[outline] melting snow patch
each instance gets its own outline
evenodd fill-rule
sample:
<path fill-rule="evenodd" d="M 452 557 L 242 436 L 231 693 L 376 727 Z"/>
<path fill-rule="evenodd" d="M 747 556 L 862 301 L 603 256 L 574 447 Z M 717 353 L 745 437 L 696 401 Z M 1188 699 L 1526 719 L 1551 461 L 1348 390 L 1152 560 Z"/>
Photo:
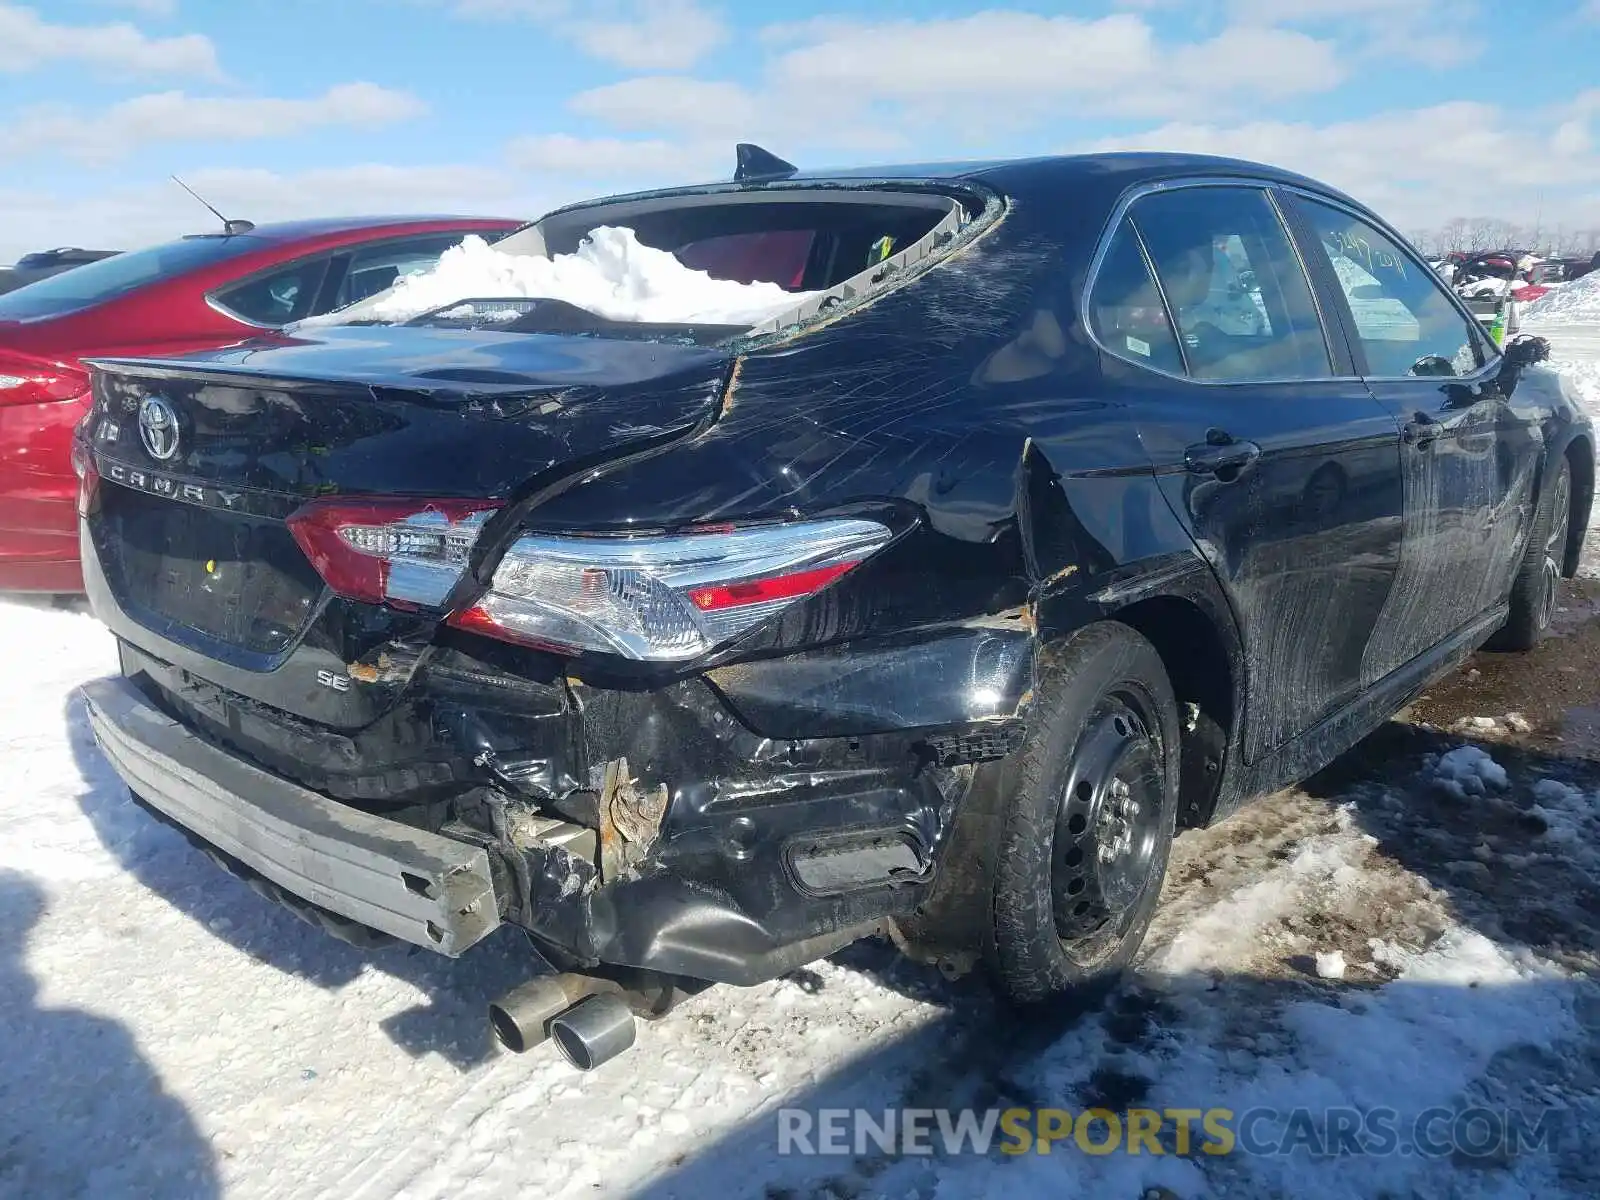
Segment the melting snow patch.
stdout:
<path fill-rule="evenodd" d="M 334 324 L 358 318 L 399 323 L 458 302 L 479 299 L 545 298 L 562 300 L 608 319 L 643 322 L 753 325 L 804 302 L 812 293 L 789 292 L 775 284 L 722 280 L 684 265 L 671 253 L 642 244 L 632 229 L 606 226 L 594 229 L 574 253 L 550 257 L 505 253 L 476 235 L 445 251 L 434 269 L 401 279 L 391 291 L 369 302 L 303 325 Z"/>
<path fill-rule="evenodd" d="M 1425 772 L 1433 784 L 1443 791 L 1459 799 L 1485 796 L 1491 791 L 1503 790 L 1508 784 L 1507 772 L 1488 753 L 1475 746 L 1462 746 L 1436 757 L 1430 755 L 1425 764 Z"/>
<path fill-rule="evenodd" d="M 1345 956 L 1339 950 L 1325 953 L 1318 953 L 1315 957 L 1316 974 L 1321 978 L 1332 980 L 1342 979 L 1345 975 L 1347 967 Z"/>
<path fill-rule="evenodd" d="M 1536 802 L 1531 811 L 1546 823 L 1546 836 L 1593 860 L 1600 855 L 1600 795 L 1589 794 L 1557 780 L 1543 779 L 1534 785 L 1532 793 Z"/>

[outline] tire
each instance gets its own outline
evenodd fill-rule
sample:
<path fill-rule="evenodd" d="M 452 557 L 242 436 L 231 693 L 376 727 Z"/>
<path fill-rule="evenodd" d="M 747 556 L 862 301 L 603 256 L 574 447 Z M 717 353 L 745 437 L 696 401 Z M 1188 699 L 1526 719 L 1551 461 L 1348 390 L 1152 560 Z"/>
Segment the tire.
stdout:
<path fill-rule="evenodd" d="M 1538 643 L 1550 626 L 1558 597 L 1571 521 L 1572 474 L 1570 462 L 1564 455 L 1538 506 L 1522 564 L 1512 587 L 1509 614 L 1505 623 L 1486 644 L 1487 650 L 1515 652 L 1527 651 Z"/>
<path fill-rule="evenodd" d="M 1148 641 L 1127 626 L 1103 621 L 1086 627 L 1046 653 L 1040 665 L 1036 712 L 1024 742 L 1002 777 L 1006 800 L 999 829 L 991 913 L 990 969 L 1004 997 L 1022 1008 L 1064 999 L 1091 1005 L 1115 984 L 1137 952 L 1154 912 L 1168 863 L 1178 805 L 1179 732 L 1176 702 L 1158 653 Z"/>

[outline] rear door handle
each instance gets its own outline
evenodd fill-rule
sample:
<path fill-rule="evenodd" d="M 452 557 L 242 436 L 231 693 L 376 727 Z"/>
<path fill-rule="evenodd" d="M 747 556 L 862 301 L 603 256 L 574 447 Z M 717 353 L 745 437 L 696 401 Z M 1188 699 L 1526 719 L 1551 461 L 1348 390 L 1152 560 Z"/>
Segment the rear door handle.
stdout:
<path fill-rule="evenodd" d="M 1425 449 L 1441 435 L 1441 423 L 1427 414 L 1418 412 L 1402 428 L 1402 438 L 1405 443 L 1414 445 L 1419 449 Z"/>
<path fill-rule="evenodd" d="M 1229 482 L 1261 456 L 1261 448 L 1253 442 L 1234 440 L 1231 436 L 1219 431 L 1210 431 L 1207 442 L 1187 447 L 1184 452 L 1184 464 L 1187 471 L 1194 474 L 1218 476 Z"/>

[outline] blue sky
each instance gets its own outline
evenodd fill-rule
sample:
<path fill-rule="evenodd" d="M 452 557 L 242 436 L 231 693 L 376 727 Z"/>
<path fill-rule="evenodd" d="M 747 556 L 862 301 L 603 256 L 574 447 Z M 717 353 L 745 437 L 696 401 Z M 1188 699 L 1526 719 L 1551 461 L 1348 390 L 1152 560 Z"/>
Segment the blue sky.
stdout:
<path fill-rule="evenodd" d="M 638 186 L 725 176 L 736 140 L 754 140 L 804 165 L 1041 153 L 1142 145 L 1233 153 L 1297 168 L 1346 188 L 1413 229 L 1471 216 L 1600 228 L 1600 0 L 1223 0 L 994 4 L 885 0 L 871 6 L 656 0 L 49 0 L 28 6 L 0 0 L 0 262 L 47 244 L 137 245 L 205 225 L 209 219 L 165 178 L 175 172 L 228 211 L 259 221 L 317 213 L 441 210 L 535 216 L 551 203 Z"/>

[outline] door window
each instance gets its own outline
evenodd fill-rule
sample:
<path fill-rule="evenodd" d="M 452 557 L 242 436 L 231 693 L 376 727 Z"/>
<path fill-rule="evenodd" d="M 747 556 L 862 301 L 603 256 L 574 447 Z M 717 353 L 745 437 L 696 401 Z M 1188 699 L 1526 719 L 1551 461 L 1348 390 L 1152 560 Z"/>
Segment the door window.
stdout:
<path fill-rule="evenodd" d="M 1093 333 L 1102 346 L 1118 357 L 1173 374 L 1183 374 L 1184 364 L 1168 315 L 1132 227 L 1125 220 L 1113 238 L 1103 259 L 1091 293 L 1088 316 Z"/>
<path fill-rule="evenodd" d="M 292 265 L 248 280 L 217 292 L 213 297 L 214 303 L 230 314 L 253 324 L 276 328 L 309 315 L 328 262 L 328 258 L 320 257 Z"/>
<path fill-rule="evenodd" d="M 1305 215 L 1348 300 L 1356 334 L 1366 358 L 1368 375 L 1381 378 L 1460 376 L 1474 374 L 1485 362 L 1480 333 L 1452 302 L 1438 276 L 1371 225 L 1336 207 L 1299 197 L 1296 202 Z"/>
<path fill-rule="evenodd" d="M 426 272 L 434 268 L 443 252 L 461 242 L 462 235 L 437 235 L 432 237 L 368 248 L 351 255 L 348 267 L 328 310 L 337 310 L 371 297 L 394 285 L 401 278 Z"/>
<path fill-rule="evenodd" d="M 1257 188 L 1198 186 L 1154 193 L 1135 202 L 1129 213 L 1147 249 L 1181 337 L 1190 376 L 1212 382 L 1284 381 L 1328 378 L 1334 374 L 1327 343 L 1307 278 L 1277 211 L 1263 191 Z"/>

